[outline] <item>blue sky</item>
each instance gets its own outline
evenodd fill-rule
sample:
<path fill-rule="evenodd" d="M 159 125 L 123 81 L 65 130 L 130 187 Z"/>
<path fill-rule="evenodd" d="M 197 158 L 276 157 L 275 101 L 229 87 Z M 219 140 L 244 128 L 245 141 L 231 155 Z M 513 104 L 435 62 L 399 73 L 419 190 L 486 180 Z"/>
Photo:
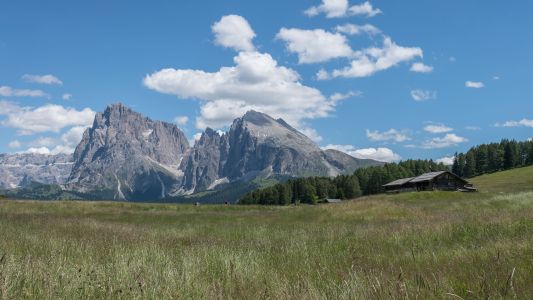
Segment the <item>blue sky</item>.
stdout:
<path fill-rule="evenodd" d="M 532 20 L 529 15 L 533 7 L 530 1 L 503 2 L 499 1 L 349 1 L 344 0 L 282 1 L 65 1 L 22 1 L 0 1 L 0 152 L 35 151 L 45 153 L 72 152 L 84 129 L 89 125 L 95 112 L 104 110 L 107 105 L 119 101 L 152 118 L 177 123 L 191 139 L 206 126 L 224 129 L 233 119 L 249 109 L 261 110 L 277 117 L 282 117 L 315 139 L 320 146 L 340 149 L 353 155 L 390 161 L 411 158 L 444 158 L 477 144 L 511 138 L 523 140 L 533 137 L 533 86 L 530 82 L 533 59 Z"/>

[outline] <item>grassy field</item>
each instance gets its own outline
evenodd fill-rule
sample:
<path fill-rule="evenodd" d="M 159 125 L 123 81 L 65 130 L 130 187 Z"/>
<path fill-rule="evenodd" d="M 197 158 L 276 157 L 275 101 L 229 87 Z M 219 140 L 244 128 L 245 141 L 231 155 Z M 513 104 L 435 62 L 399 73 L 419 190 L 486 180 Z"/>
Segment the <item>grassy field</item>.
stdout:
<path fill-rule="evenodd" d="M 479 177 L 472 181 L 480 188 L 480 193 L 431 192 L 373 196 L 333 205 L 287 207 L 159 205 L 91 202 L 41 202 L 0 200 L 0 299 L 142 298 L 275 299 L 369 299 L 422 299 L 533 298 L 533 167 Z"/>

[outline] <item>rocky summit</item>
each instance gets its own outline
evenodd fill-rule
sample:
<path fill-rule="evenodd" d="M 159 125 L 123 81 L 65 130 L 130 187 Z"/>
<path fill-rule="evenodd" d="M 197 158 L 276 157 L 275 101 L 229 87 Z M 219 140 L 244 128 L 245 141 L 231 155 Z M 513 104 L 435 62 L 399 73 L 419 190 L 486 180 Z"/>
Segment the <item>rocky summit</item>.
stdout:
<path fill-rule="evenodd" d="M 83 193 L 88 193 L 106 199 L 127 199 L 146 200 L 163 198 L 172 193 L 176 193 L 180 188 L 183 175 L 179 167 L 180 163 L 189 147 L 188 141 L 182 131 L 172 124 L 159 121 L 154 121 L 135 112 L 121 104 L 115 104 L 108 107 L 105 112 L 97 114 L 92 127 L 86 130 L 81 141 L 74 152 L 74 164 L 67 184 L 67 188 Z"/>
<path fill-rule="evenodd" d="M 352 172 L 357 168 L 380 163 L 370 160 L 361 160 L 335 150 L 321 150 L 314 142 L 281 119 L 275 119 L 263 113 L 252 111 L 235 120 L 226 134 L 208 128 L 191 148 L 184 133 L 173 124 L 149 119 L 121 104 L 114 104 L 96 115 L 92 127 L 86 130 L 72 157 L 66 155 L 61 162 L 46 163 L 49 167 L 39 171 L 13 173 L 6 161 L 0 164 L 0 174 L 4 188 L 11 188 L 22 185 L 30 180 L 48 184 L 61 184 L 64 189 L 92 199 L 105 199 L 146 201 L 176 198 L 200 192 L 223 188 L 227 184 L 305 176 L 333 176 Z M 15 178 L 8 181 L 3 178 Z"/>

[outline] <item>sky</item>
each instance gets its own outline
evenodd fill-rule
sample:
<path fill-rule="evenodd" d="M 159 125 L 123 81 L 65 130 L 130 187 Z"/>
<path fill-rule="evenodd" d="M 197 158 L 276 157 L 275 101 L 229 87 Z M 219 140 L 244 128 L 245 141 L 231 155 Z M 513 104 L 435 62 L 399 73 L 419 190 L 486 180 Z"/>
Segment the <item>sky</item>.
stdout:
<path fill-rule="evenodd" d="M 92 124 L 95 113 L 103 111 L 109 104 L 120 102 L 153 119 L 176 123 L 192 142 L 207 127 L 225 131 L 234 119 L 253 109 L 283 119 L 312 138 L 320 147 L 338 149 L 356 157 L 392 161 L 414 158 L 432 159 L 449 163 L 454 153 L 464 151 L 477 144 L 498 141 L 503 138 L 525 140 L 533 137 L 533 87 L 530 73 L 533 68 L 533 20 L 530 16 L 532 1 L 431 1 L 423 0 L 401 1 L 308 0 L 304 1 L 185 0 L 179 1 L 76 1 L 0 0 L 0 153 L 32 152 L 51 154 L 73 152 L 85 129 Z"/>

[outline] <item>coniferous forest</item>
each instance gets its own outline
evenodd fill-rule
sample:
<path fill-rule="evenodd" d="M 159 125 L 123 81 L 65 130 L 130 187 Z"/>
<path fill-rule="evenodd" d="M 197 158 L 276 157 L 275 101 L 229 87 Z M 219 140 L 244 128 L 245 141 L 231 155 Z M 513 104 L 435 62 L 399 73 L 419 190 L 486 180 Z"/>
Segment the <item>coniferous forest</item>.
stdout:
<path fill-rule="evenodd" d="M 341 175 L 333 178 L 325 177 L 313 177 L 292 179 L 269 187 L 252 191 L 248 193 L 239 200 L 239 204 L 285 205 L 297 203 L 315 204 L 326 198 L 351 199 L 364 195 L 378 194 L 384 191 L 382 185 L 397 179 L 417 176 L 427 172 L 436 171 L 450 170 L 449 166 L 429 160 L 407 160 L 397 163 L 389 163 L 379 166 L 358 169 L 351 175 Z M 456 153 L 451 171 L 459 176 L 468 178 L 485 174 L 524 166 L 533 165 L 533 141 L 520 142 L 505 139 L 498 143 L 483 144 L 472 148 L 465 153 Z"/>

